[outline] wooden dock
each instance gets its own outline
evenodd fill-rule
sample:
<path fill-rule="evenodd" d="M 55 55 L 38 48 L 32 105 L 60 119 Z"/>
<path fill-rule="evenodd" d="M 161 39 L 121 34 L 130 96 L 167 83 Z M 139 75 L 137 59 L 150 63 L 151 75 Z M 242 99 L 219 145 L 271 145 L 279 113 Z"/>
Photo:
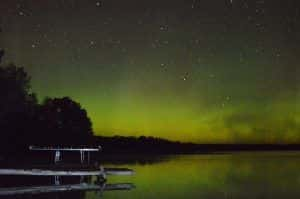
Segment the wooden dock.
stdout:
<path fill-rule="evenodd" d="M 38 186 L 18 187 L 16 187 L 0 188 L 0 196 L 16 195 L 25 194 L 36 194 L 47 193 L 56 192 L 77 191 L 98 191 L 103 192 L 103 191 L 124 190 L 129 190 L 135 187 L 134 186 L 134 185 L 129 183 L 111 184 L 105 184 L 105 183 L 100 185 L 94 184 L 81 183 L 79 184 L 59 185 Z"/>
<path fill-rule="evenodd" d="M 90 159 L 90 152 L 96 152 L 102 150 L 101 146 L 96 147 L 92 148 L 84 147 L 47 147 L 30 146 L 28 150 L 35 151 L 47 151 L 54 152 L 54 159 L 55 167 L 48 166 L 43 168 L 0 168 L 0 175 L 23 176 L 54 176 L 55 181 L 56 185 L 60 185 L 60 176 L 82 176 L 80 177 L 89 176 L 97 176 L 101 178 L 101 179 L 105 181 L 107 175 L 130 175 L 134 174 L 134 171 L 129 169 L 123 168 L 104 168 L 100 166 L 92 168 L 91 167 L 87 168 L 83 164 L 85 161 L 85 153 L 87 153 L 87 162 L 89 165 Z M 56 164 L 60 161 L 62 161 L 62 151 L 80 151 L 81 168 L 68 167 L 70 168 L 58 168 L 59 164 Z"/>
<path fill-rule="evenodd" d="M 25 175 L 38 176 L 96 176 L 117 175 L 133 175 L 135 171 L 128 169 L 123 169 L 105 168 L 101 168 L 98 170 L 62 170 L 32 169 L 0 169 L 0 175 Z"/>

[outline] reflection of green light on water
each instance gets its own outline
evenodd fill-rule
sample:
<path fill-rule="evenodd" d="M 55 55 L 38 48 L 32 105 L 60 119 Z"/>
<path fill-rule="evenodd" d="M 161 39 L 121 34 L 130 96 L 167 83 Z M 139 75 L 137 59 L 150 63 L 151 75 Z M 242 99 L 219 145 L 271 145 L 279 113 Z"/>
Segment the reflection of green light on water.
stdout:
<path fill-rule="evenodd" d="M 108 183 L 130 182 L 135 184 L 136 188 L 129 191 L 104 192 L 104 198 L 200 198 L 225 198 L 229 197 L 234 198 L 257 198 L 261 197 L 268 198 L 296 198 L 300 195 L 300 191 L 298 188 L 300 184 L 300 175 L 298 171 L 300 164 L 300 153 L 291 153 L 291 155 L 281 154 L 270 154 L 268 153 L 258 154 L 244 153 L 246 154 L 222 155 L 202 155 L 180 156 L 175 157 L 168 161 L 151 164 L 141 165 L 121 165 L 121 167 L 126 167 L 136 170 L 135 176 L 109 176 Z M 87 198 L 91 199 L 95 197 L 92 193 L 88 193 Z"/>

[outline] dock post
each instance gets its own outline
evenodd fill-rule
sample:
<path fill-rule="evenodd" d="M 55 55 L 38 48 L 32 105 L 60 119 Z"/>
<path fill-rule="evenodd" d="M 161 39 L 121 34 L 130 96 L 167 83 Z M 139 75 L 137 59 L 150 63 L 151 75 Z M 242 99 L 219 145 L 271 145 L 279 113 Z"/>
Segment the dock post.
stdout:
<path fill-rule="evenodd" d="M 104 190 L 105 190 L 106 183 L 101 183 L 100 188 L 99 192 L 98 190 L 99 198 L 102 198 Z"/>
<path fill-rule="evenodd" d="M 99 177 L 102 179 L 100 180 L 106 181 L 106 174 L 103 166 L 100 166 L 101 175 Z"/>
<path fill-rule="evenodd" d="M 54 181 L 55 185 L 60 185 L 60 176 L 54 176 Z"/>
<path fill-rule="evenodd" d="M 55 164 L 61 160 L 61 153 L 58 149 L 56 152 L 55 150 L 54 164 L 55 162 Z"/>
<path fill-rule="evenodd" d="M 80 152 L 81 160 L 81 164 L 85 163 L 84 162 L 85 156 L 84 155 L 84 151 L 81 150 Z"/>
<path fill-rule="evenodd" d="M 80 184 L 84 183 L 84 176 L 80 176 Z"/>

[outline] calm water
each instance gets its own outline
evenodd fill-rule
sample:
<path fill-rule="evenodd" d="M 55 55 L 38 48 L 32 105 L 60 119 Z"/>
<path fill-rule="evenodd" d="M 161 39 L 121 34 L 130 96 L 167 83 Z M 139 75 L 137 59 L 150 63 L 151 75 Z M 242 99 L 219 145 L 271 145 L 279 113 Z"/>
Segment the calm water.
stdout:
<path fill-rule="evenodd" d="M 287 198 L 300 198 L 300 152 L 291 152 L 287 153 L 281 152 L 274 152 L 272 153 L 241 153 L 218 155 L 188 155 L 163 157 L 151 163 L 134 163 L 118 165 L 107 165 L 105 166 L 124 167 L 135 169 L 136 173 L 134 176 L 109 176 L 108 183 L 132 183 L 137 187 L 127 191 L 105 191 L 100 195 L 99 193 L 92 191 L 81 193 L 73 193 L 72 198 L 93 199 L 99 198 L 112 199 L 118 198 L 127 199 L 134 199 L 141 198 L 146 199 L 183 198 L 200 199 L 228 198 L 245 199 L 262 198 L 266 199 Z M 48 193 L 33 196 L 32 198 L 47 198 Z M 63 194 L 56 194 L 54 198 L 70 198 Z M 27 198 L 28 196 L 24 195 L 17 198 Z"/>
<path fill-rule="evenodd" d="M 239 199 L 252 198 L 268 198 L 272 199 L 277 198 L 300 198 L 300 153 L 243 153 L 239 154 L 219 155 L 201 155 L 175 156 L 165 161 L 151 164 L 152 165 L 121 165 L 132 168 L 137 172 L 134 177 L 110 178 L 110 182 L 128 181 L 132 182 L 136 185 L 136 189 L 126 192 L 106 192 L 103 194 L 105 199 L 116 198 L 141 198 L 145 199 L 162 198 L 188 198 L 192 199 L 233 198 Z M 88 194 L 86 198 L 95 198 L 92 194 Z"/>

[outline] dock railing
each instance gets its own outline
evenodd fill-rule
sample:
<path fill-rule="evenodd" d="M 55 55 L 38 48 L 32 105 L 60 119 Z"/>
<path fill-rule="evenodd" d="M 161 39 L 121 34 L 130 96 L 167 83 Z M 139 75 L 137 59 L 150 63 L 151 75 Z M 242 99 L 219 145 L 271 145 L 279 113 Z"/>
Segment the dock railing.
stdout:
<path fill-rule="evenodd" d="M 89 165 L 90 161 L 90 152 L 98 152 L 102 150 L 102 148 L 101 146 L 95 147 L 57 147 L 45 146 L 47 147 L 33 146 L 29 146 L 29 150 L 34 151 L 53 151 L 54 153 L 54 163 L 57 163 L 62 160 L 62 151 L 79 151 L 80 153 L 80 161 L 82 164 L 86 161 L 85 156 L 87 156 L 87 162 Z"/>

